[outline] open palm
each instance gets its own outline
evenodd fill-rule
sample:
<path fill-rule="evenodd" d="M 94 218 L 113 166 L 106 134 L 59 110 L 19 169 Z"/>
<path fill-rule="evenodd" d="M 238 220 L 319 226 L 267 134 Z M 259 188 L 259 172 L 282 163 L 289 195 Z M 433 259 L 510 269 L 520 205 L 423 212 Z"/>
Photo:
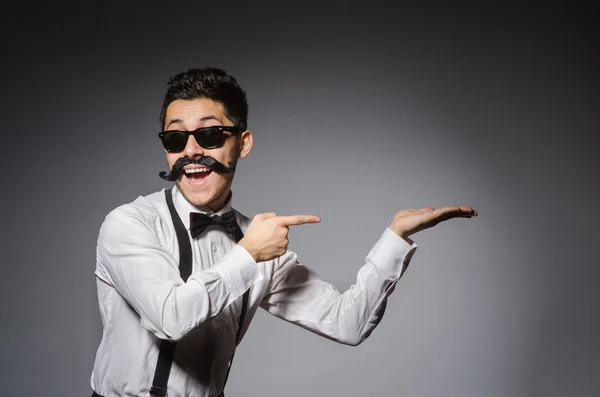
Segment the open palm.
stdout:
<path fill-rule="evenodd" d="M 468 206 L 447 206 L 439 208 L 426 207 L 417 210 L 413 209 L 405 209 L 396 213 L 390 227 L 392 230 L 402 237 L 405 238 L 420 231 L 434 226 L 441 222 L 454 218 L 470 218 L 478 215 L 477 211 Z"/>

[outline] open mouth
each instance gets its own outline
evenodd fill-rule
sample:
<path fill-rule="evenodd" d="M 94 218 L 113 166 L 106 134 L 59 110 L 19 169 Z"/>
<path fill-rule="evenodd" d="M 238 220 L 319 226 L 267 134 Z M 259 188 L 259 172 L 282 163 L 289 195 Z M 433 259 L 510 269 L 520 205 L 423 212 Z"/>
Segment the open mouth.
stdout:
<path fill-rule="evenodd" d="M 183 174 L 189 183 L 193 185 L 200 185 L 204 183 L 212 172 L 210 168 L 199 166 L 201 167 L 191 167 L 184 170 Z"/>

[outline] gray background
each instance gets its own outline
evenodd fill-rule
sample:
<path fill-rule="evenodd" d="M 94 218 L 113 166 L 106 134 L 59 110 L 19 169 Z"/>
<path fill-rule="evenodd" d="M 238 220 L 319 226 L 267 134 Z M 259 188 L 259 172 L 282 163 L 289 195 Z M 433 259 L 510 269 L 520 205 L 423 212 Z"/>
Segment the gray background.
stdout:
<path fill-rule="evenodd" d="M 427 3 L 419 8 L 365 1 L 351 6 L 341 3 L 272 3 L 166 2 L 155 7 L 138 1 L 120 5 L 104 3 L 16 3 L 2 12 L 2 208 L 0 372 L 3 396 L 87 396 L 94 354 L 101 334 L 93 274 L 96 236 L 104 216 L 114 207 L 169 185 L 156 175 L 167 166 L 157 137 L 158 115 L 168 77 L 184 69 L 209 65 L 227 69 L 246 88 L 250 102 L 250 127 L 256 138 L 252 154 L 240 163 L 234 186 L 234 205 L 249 216 L 267 211 L 320 214 L 323 223 L 292 229 L 290 247 L 341 290 L 353 284 L 362 260 L 399 208 L 467 204 L 480 211 L 480 218 L 447 222 L 415 236 L 419 250 L 390 300 L 384 320 L 365 343 L 355 349 L 336 344 L 260 312 L 237 353 L 227 393 L 232 396 L 597 396 L 600 389 L 600 336 L 598 245 L 598 114 L 597 44 L 591 40 L 593 13 L 575 3 L 554 1 L 505 6 Z"/>

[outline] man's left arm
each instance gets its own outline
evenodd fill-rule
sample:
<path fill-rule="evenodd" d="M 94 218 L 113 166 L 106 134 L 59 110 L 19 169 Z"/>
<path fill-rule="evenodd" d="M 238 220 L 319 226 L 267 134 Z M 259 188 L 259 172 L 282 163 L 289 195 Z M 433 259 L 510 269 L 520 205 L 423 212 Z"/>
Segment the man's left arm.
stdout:
<path fill-rule="evenodd" d="M 341 343 L 355 346 L 365 340 L 380 321 L 385 310 L 387 298 L 408 265 L 416 249 L 416 244 L 409 242 L 393 232 L 390 228 L 386 228 L 381 237 L 366 257 L 365 263 L 358 272 L 356 283 L 342 294 L 331 284 L 321 279 L 315 271 L 299 262 L 295 253 L 289 251 L 276 261 L 278 265 L 272 278 L 269 291 L 260 305 L 271 314 L 309 330 L 317 334 Z"/>

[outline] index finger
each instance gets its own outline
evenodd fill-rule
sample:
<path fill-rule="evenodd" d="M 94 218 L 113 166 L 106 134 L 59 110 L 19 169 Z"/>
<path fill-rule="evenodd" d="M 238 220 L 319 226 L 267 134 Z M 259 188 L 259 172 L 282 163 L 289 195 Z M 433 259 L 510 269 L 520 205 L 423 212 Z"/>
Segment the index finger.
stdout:
<path fill-rule="evenodd" d="M 320 217 L 311 215 L 295 215 L 291 216 L 277 216 L 277 222 L 281 225 L 285 226 L 300 225 L 308 223 L 316 223 L 320 222 Z"/>

